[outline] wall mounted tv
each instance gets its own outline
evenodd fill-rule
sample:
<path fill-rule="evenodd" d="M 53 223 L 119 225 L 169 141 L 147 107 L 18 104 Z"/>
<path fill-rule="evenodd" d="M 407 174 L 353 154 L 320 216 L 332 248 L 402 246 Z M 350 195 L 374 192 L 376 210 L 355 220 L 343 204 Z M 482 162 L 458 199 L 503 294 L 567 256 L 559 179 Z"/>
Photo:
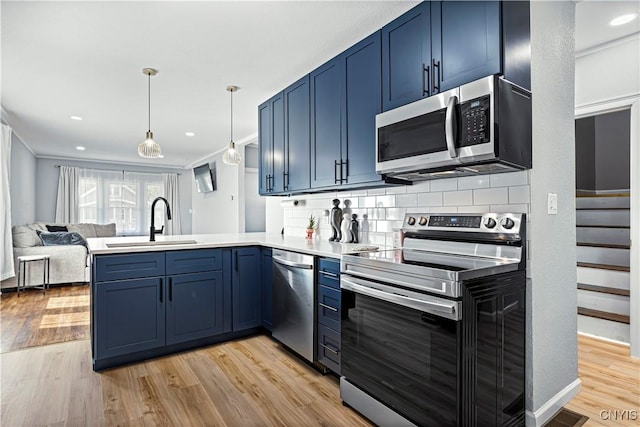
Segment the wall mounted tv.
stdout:
<path fill-rule="evenodd" d="M 214 162 L 212 168 L 210 168 L 209 163 L 204 164 L 193 168 L 194 175 L 196 184 L 196 188 L 199 193 L 211 192 L 216 190 L 215 168 L 215 164 Z"/>

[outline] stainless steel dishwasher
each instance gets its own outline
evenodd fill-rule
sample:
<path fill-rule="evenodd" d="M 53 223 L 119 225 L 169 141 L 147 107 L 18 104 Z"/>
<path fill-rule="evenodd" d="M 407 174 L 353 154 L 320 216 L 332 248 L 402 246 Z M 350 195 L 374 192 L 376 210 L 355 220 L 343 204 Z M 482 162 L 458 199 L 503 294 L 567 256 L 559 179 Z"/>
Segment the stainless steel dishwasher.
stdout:
<path fill-rule="evenodd" d="M 274 249 L 272 253 L 273 265 L 273 319 L 272 336 L 279 341 L 309 361 L 313 363 L 314 343 L 314 263 L 313 256 Z"/>

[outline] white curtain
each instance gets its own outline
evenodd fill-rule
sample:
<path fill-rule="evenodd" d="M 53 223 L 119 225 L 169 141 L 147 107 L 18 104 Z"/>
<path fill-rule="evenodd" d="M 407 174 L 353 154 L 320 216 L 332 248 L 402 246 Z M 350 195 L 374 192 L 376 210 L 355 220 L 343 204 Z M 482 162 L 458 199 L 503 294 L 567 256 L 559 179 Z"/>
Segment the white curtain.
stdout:
<path fill-rule="evenodd" d="M 2 236 L 0 263 L 0 280 L 4 280 L 14 276 L 13 246 L 11 228 L 11 210 L 10 187 L 11 140 L 12 128 L 6 125 L 0 125 L 1 129 L 0 166 L 0 236 Z"/>
<path fill-rule="evenodd" d="M 182 234 L 181 227 L 181 221 L 179 199 L 179 182 L 177 174 L 165 174 L 165 196 L 169 203 L 171 210 L 172 220 L 167 221 L 165 217 L 166 230 L 166 234 L 173 235 L 177 235 Z"/>
<path fill-rule="evenodd" d="M 68 223 L 78 223 L 78 212 L 79 168 L 67 166 L 60 166 L 57 198 L 56 207 L 55 222 L 63 224 Z"/>

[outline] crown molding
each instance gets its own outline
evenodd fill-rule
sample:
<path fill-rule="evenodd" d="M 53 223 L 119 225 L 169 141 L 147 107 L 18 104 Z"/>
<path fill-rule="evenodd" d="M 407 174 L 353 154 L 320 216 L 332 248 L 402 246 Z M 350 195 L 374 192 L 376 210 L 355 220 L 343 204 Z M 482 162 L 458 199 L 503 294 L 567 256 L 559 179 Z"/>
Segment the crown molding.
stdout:
<path fill-rule="evenodd" d="M 640 32 L 636 32 L 613 40 L 611 40 L 576 52 L 574 57 L 579 58 L 620 45 L 640 38 Z"/>
<path fill-rule="evenodd" d="M 72 157 L 57 156 L 41 155 L 37 155 L 36 158 L 41 159 L 63 161 L 69 161 L 87 163 L 94 163 L 114 165 L 121 165 L 161 169 L 181 170 L 186 169 L 180 166 L 170 165 L 151 165 L 147 163 L 133 162 L 106 160 L 95 159 L 91 159 Z"/>

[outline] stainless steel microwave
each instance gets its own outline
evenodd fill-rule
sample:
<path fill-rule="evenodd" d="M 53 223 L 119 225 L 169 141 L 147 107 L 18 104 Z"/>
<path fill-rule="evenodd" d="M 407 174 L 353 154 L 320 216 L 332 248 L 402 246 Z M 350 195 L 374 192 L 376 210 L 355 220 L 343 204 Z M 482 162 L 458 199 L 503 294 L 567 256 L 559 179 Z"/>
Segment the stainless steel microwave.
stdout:
<path fill-rule="evenodd" d="M 531 93 L 499 76 L 490 76 L 415 102 L 376 115 L 376 171 L 380 174 L 407 180 L 417 180 L 502 172 L 531 168 Z"/>

